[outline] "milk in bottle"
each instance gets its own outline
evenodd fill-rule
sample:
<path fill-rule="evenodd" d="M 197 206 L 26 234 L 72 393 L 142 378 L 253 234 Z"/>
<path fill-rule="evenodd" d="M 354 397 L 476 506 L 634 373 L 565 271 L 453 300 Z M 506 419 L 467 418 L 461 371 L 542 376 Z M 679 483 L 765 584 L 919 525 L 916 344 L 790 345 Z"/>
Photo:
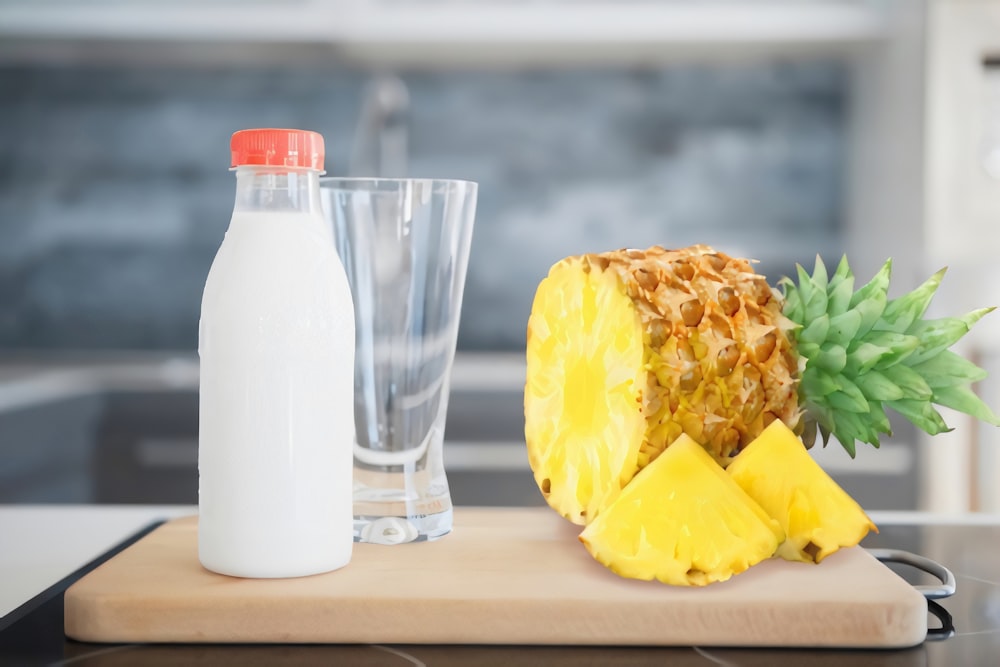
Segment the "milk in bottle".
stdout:
<path fill-rule="evenodd" d="M 199 555 L 203 567 L 219 573 L 243 577 L 294 577 L 333 570 L 349 563 L 352 549 L 352 494 L 354 312 L 348 283 L 328 226 L 321 213 L 318 180 L 323 168 L 324 146 L 320 134 L 300 130 L 262 129 L 237 132 L 231 139 L 232 167 L 236 174 L 236 200 L 230 224 L 211 268 L 204 290 L 200 322 Z"/>

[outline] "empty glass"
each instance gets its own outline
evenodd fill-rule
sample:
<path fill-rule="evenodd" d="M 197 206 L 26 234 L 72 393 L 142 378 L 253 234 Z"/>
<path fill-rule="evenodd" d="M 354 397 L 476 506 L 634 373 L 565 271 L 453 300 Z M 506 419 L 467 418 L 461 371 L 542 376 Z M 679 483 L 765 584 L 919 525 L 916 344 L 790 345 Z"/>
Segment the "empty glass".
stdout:
<path fill-rule="evenodd" d="M 452 505 L 443 462 L 443 439 L 452 367 L 477 197 L 477 184 L 465 181 L 421 179 L 327 178 L 320 181 L 324 207 L 333 225 L 335 240 L 352 289 L 356 320 L 354 488 L 354 540 L 387 544 L 436 539 L 452 530 Z"/>

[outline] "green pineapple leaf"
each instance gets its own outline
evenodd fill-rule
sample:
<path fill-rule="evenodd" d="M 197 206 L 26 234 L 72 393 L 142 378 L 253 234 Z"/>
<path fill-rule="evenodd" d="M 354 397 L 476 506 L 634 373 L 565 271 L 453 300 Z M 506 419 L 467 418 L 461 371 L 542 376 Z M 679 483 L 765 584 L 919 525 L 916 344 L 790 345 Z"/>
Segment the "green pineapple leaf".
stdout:
<path fill-rule="evenodd" d="M 987 377 L 987 372 L 962 356 L 946 348 L 933 357 L 911 366 L 928 384 L 932 389 L 936 388 L 961 385 L 981 381 Z"/>
<path fill-rule="evenodd" d="M 876 345 L 872 343 L 865 342 L 861 342 L 859 346 L 852 342 L 852 346 L 848 351 L 848 357 L 845 370 L 854 375 L 858 375 L 872 370 L 882 357 L 892 353 L 889 348 Z"/>
<path fill-rule="evenodd" d="M 847 353 L 844 347 L 834 344 L 821 348 L 818 354 L 813 357 L 810 362 L 832 374 L 838 374 L 845 368 L 847 360 Z"/>
<path fill-rule="evenodd" d="M 864 334 L 875 324 L 883 312 L 887 302 L 887 295 L 891 272 L 891 258 L 881 268 L 867 284 L 855 292 L 850 301 L 850 308 L 859 310 L 864 315 L 860 333 Z"/>
<path fill-rule="evenodd" d="M 871 401 L 879 401 L 898 400 L 904 398 L 905 394 L 902 388 L 882 373 L 877 371 L 872 370 L 861 374 L 857 377 L 856 383 L 867 398 Z"/>
<path fill-rule="evenodd" d="M 825 291 L 817 288 L 812 291 L 809 299 L 805 304 L 805 316 L 808 322 L 823 316 L 826 316 L 826 312 L 828 304 L 827 296 Z"/>
<path fill-rule="evenodd" d="M 847 442 L 838 440 L 850 456 L 852 459 L 856 458 L 856 446 L 854 441 L 850 440 L 846 441 Z"/>
<path fill-rule="evenodd" d="M 841 419 L 837 423 L 837 429 L 833 432 L 833 436 L 847 452 L 853 458 L 857 456 L 857 451 L 854 444 L 859 438 L 858 437 L 861 433 L 860 429 L 856 428 L 857 422 L 853 415 L 848 415 Z"/>
<path fill-rule="evenodd" d="M 778 286 L 782 290 L 784 301 L 783 310 L 783 314 L 793 322 L 800 322 L 804 321 L 804 304 L 802 300 L 801 292 L 795 288 L 795 284 L 790 278 L 784 277 L 779 281 Z"/>
<path fill-rule="evenodd" d="M 802 378 L 801 382 L 803 391 L 810 396 L 823 397 L 839 390 L 839 386 L 835 377 L 821 370 L 815 370 L 807 369 Z"/>
<path fill-rule="evenodd" d="M 862 412 L 867 413 L 869 410 L 868 399 L 857 385 L 849 378 L 842 374 L 835 377 L 840 392 L 849 398 L 859 406 L 855 412 Z"/>
<path fill-rule="evenodd" d="M 850 307 L 854 308 L 858 306 L 864 301 L 876 298 L 878 294 L 887 294 L 891 275 L 892 261 L 890 257 L 883 265 L 877 273 L 873 276 L 871 280 L 855 292 L 850 303 Z"/>
<path fill-rule="evenodd" d="M 941 269 L 916 289 L 903 296 L 888 302 L 877 326 L 882 330 L 900 333 L 906 332 L 913 322 L 923 316 L 947 269 Z"/>
<path fill-rule="evenodd" d="M 886 401 L 886 405 L 902 415 L 912 423 L 929 434 L 934 435 L 951 430 L 937 411 L 929 401 L 903 399 L 898 401 Z"/>
<path fill-rule="evenodd" d="M 890 301 L 887 296 L 892 264 L 888 259 L 870 281 L 852 293 L 855 278 L 844 258 L 831 277 L 819 256 L 812 276 L 797 265 L 797 282 L 784 278 L 781 283 L 786 299 L 783 312 L 798 328 L 795 334 L 800 363 L 800 403 L 805 411 L 806 429 L 814 439 L 817 429 L 826 444 L 832 434 L 853 458 L 858 440 L 879 447 L 881 435 L 893 433 L 885 409 L 892 409 L 931 435 L 950 430 L 934 404 L 962 412 L 1000 427 L 1000 417 L 973 392 L 970 385 L 987 377 L 984 370 L 949 349 L 993 308 L 980 309 L 959 317 L 928 320 L 922 319 L 946 271 L 938 271 L 915 290 Z"/>
<path fill-rule="evenodd" d="M 825 397 L 825 401 L 833 408 L 842 412 L 853 413 L 868 413 L 870 410 L 869 403 L 859 388 L 853 383 L 842 376 L 838 376 L 839 391 L 833 393 Z M 843 415 L 839 413 L 834 420 L 835 425 Z"/>
<path fill-rule="evenodd" d="M 920 374 L 905 365 L 899 364 L 883 369 L 882 373 L 903 392 L 903 399 L 920 400 L 929 400 L 933 394 L 931 388 Z"/>
<path fill-rule="evenodd" d="M 936 389 L 933 396 L 933 401 L 940 405 L 954 409 L 996 426 L 1000 426 L 1000 419 L 968 386 L 950 386 Z"/>
<path fill-rule="evenodd" d="M 820 351 L 820 347 L 819 344 L 806 342 L 798 344 L 797 349 L 800 357 L 808 360 L 818 355 Z"/>
<path fill-rule="evenodd" d="M 854 275 L 849 265 L 846 254 L 842 255 L 837 267 L 834 275 L 831 281 L 831 285 L 833 285 L 840 281 L 849 280 L 853 289 Z"/>
<path fill-rule="evenodd" d="M 834 425 L 834 413 L 830 406 L 817 404 L 806 404 L 807 426 L 812 423 L 818 431 L 822 440 L 822 447 L 827 447 Z"/>
<path fill-rule="evenodd" d="M 879 358 L 874 367 L 880 369 L 891 367 L 911 355 L 920 345 L 920 338 L 912 335 L 873 330 L 867 334 L 865 341 L 886 349 L 886 353 Z"/>
<path fill-rule="evenodd" d="M 932 357 L 955 343 L 967 333 L 975 323 L 995 309 L 991 307 L 976 310 L 958 318 L 944 318 L 933 320 L 919 320 L 911 325 L 909 333 L 920 338 L 920 344 L 919 349 L 915 351 L 911 365 L 918 364 Z"/>
<path fill-rule="evenodd" d="M 815 287 L 825 293 L 829 284 L 828 272 L 821 256 L 818 253 L 815 260 L 814 269 L 811 279 Z"/>
<path fill-rule="evenodd" d="M 820 345 L 826 341 L 830 326 L 830 318 L 825 313 L 814 318 L 798 332 L 797 339 L 802 343 L 810 343 Z"/>
<path fill-rule="evenodd" d="M 797 265 L 798 282 L 805 308 L 803 325 L 827 313 L 828 300 L 826 292 L 827 280 L 826 271 L 821 259 L 817 255 L 817 276 L 810 276 L 801 265 Z"/>
<path fill-rule="evenodd" d="M 860 418 L 854 414 L 847 414 L 840 417 L 833 433 L 834 437 L 843 445 L 843 443 L 851 443 L 852 448 L 847 451 L 853 458 L 857 455 L 853 447 L 854 443 L 858 440 L 863 440 L 866 436 L 866 430 Z"/>
<path fill-rule="evenodd" d="M 890 421 L 884 410 L 880 401 L 871 401 L 869 405 L 870 411 L 869 415 L 871 420 L 871 425 L 878 433 L 882 433 L 891 436 L 892 434 L 892 429 Z"/>
<path fill-rule="evenodd" d="M 847 347 L 856 336 L 860 328 L 862 321 L 862 314 L 856 310 L 851 310 L 831 318 L 829 322 L 828 336 L 828 340 L 843 347 Z"/>
<path fill-rule="evenodd" d="M 854 277 L 847 263 L 846 256 L 843 256 L 833 276 L 830 280 L 827 291 L 828 297 L 828 314 L 834 319 L 847 313 L 854 290 Z"/>

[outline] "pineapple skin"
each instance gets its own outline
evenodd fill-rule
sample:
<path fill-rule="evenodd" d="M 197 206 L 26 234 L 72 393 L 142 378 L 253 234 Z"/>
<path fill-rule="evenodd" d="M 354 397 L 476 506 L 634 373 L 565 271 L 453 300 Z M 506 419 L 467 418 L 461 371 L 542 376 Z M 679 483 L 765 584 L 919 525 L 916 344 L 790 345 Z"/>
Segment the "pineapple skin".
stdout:
<path fill-rule="evenodd" d="M 550 506 L 575 523 L 585 525 L 637 473 L 684 433 L 703 445 L 718 463 L 725 465 L 774 419 L 797 425 L 800 414 L 797 393 L 797 362 L 788 333 L 795 326 L 781 314 L 782 300 L 747 260 L 732 258 L 705 245 L 670 251 L 658 246 L 643 250 L 624 250 L 566 258 L 554 265 L 537 290 L 528 323 L 527 378 L 525 393 L 525 437 L 535 480 Z"/>
<path fill-rule="evenodd" d="M 745 259 L 734 258 L 703 244 L 675 251 L 655 246 L 644 251 L 624 250 L 592 256 L 591 262 L 616 274 L 636 307 L 648 338 L 648 372 L 643 404 L 649 427 L 639 462 L 640 467 L 650 462 L 683 433 L 700 442 L 723 467 L 775 418 L 795 425 L 800 414 L 797 390 L 798 363 L 788 333 L 795 327 L 782 313 L 782 300 Z"/>
<path fill-rule="evenodd" d="M 855 546 L 872 530 L 878 533 L 877 528 L 858 503 L 845 492 L 811 456 L 798 436 L 781 422 L 774 422 L 731 463 L 725 472 L 774 519 L 780 524 L 785 534 L 785 541 L 777 548 L 777 555 L 787 560 L 818 563 L 839 549 Z"/>
<path fill-rule="evenodd" d="M 725 580 L 772 556 L 784 537 L 781 527 L 726 474 L 699 444 L 683 434 L 655 461 L 641 471 L 615 499 L 584 529 L 579 538 L 595 559 L 622 577 L 657 581 L 676 586 L 701 586 Z"/>

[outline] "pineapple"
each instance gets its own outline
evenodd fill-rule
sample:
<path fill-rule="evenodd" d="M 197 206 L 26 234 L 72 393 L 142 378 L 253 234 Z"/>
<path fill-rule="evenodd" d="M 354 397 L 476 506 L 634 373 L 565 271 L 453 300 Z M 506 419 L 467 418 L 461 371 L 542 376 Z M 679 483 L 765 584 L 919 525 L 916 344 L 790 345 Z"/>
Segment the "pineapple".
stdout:
<path fill-rule="evenodd" d="M 568 519 L 583 526 L 595 517 L 635 475 L 684 433 L 698 442 L 724 467 L 774 421 L 786 423 L 810 445 L 818 429 L 825 443 L 832 433 L 853 457 L 857 440 L 879 446 L 879 435 L 891 432 L 885 408 L 892 408 L 931 434 L 948 429 L 933 404 L 948 406 L 1000 426 L 1000 420 L 968 387 L 986 375 L 981 369 L 947 349 L 990 309 L 977 310 L 963 317 L 924 321 L 922 317 L 943 273 L 938 273 L 913 292 L 896 299 L 887 299 L 890 263 L 857 292 L 846 259 L 831 277 L 819 259 L 812 276 L 799 267 L 797 282 L 783 279 L 777 292 L 745 261 L 701 245 L 679 250 L 626 250 L 566 258 L 555 265 L 538 287 L 528 324 L 525 436 L 534 477 L 549 504 Z"/>
<path fill-rule="evenodd" d="M 773 518 L 778 521 L 785 534 L 785 541 L 778 547 L 777 555 L 788 560 L 818 563 L 840 548 L 855 546 L 872 530 L 878 529 L 854 499 L 849 496 L 811 457 L 798 437 L 781 421 L 775 421 L 735 458 L 725 472 Z"/>
<path fill-rule="evenodd" d="M 662 455 L 640 472 L 584 530 L 579 538 L 594 558 L 621 576 L 647 580 L 656 579 L 668 584 L 700 586 L 726 579 L 773 555 L 784 536 L 778 522 L 770 518 L 699 445 L 686 435 L 681 435 Z"/>

